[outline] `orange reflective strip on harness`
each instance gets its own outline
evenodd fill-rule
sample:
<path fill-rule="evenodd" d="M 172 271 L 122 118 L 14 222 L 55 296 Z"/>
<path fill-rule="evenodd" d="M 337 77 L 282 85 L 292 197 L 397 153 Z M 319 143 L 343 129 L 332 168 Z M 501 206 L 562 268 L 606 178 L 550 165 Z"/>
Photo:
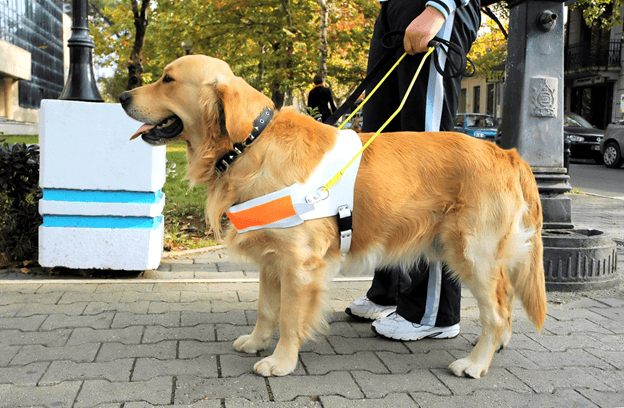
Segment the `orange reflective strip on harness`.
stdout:
<path fill-rule="evenodd" d="M 234 213 L 226 212 L 226 214 L 237 230 L 243 230 L 247 228 L 261 226 L 270 224 L 292 216 L 297 215 L 290 194 L 289 195 L 243 210 Z"/>

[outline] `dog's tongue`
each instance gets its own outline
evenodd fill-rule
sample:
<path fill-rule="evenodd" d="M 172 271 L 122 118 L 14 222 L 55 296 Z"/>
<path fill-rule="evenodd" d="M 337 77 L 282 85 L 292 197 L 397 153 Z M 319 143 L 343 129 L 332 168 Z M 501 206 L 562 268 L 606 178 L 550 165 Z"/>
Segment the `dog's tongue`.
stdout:
<path fill-rule="evenodd" d="M 143 133 L 147 131 L 148 131 L 154 127 L 154 125 L 148 125 L 144 124 L 134 133 L 130 139 L 131 140 L 132 140 L 138 137 Z"/>

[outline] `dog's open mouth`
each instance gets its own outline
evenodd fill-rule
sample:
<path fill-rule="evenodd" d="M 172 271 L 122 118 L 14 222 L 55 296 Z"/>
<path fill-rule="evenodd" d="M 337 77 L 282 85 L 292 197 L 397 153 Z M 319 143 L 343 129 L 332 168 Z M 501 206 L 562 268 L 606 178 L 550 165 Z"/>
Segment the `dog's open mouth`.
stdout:
<path fill-rule="evenodd" d="M 184 127 L 181 119 L 177 116 L 173 115 L 154 125 L 145 124 L 139 128 L 135 134 L 129 139 L 132 140 L 140 136 L 141 136 L 144 141 L 152 145 L 162 145 L 170 142 L 182 133 Z"/>

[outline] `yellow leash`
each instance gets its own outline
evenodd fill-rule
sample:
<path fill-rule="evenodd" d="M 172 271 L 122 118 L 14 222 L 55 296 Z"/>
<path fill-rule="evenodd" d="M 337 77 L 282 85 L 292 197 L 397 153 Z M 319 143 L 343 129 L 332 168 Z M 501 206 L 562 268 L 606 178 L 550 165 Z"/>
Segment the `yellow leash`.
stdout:
<path fill-rule="evenodd" d="M 433 52 L 435 48 L 431 47 L 422 59 L 418 68 L 399 107 L 371 138 L 363 146 L 360 150 L 347 164 L 344 168 L 337 173 L 333 178 L 328 181 L 322 189 L 324 191 L 328 190 L 341 179 L 347 169 L 356 159 L 360 155 L 397 115 L 403 107 L 408 97 L 425 61 L 429 55 Z M 342 130 L 343 126 L 361 109 L 368 100 L 407 54 L 405 52 L 397 61 L 384 77 L 382 78 L 372 91 L 352 113 L 337 129 Z"/>

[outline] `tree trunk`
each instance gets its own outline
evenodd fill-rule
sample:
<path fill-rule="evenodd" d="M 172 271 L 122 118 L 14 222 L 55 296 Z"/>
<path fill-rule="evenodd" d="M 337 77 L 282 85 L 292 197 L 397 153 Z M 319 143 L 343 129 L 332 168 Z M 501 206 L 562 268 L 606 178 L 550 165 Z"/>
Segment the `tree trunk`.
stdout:
<path fill-rule="evenodd" d="M 142 52 L 146 29 L 148 24 L 147 11 L 147 7 L 149 6 L 150 0 L 143 0 L 140 11 L 138 5 L 138 0 L 131 0 L 134 19 L 134 24 L 136 32 L 133 48 L 129 57 L 128 70 L 129 76 L 128 81 L 127 90 L 133 89 L 143 85 L 142 77 L 143 69 L 143 63 Z"/>
<path fill-rule="evenodd" d="M 318 74 L 325 80 L 327 73 L 328 44 L 327 38 L 328 16 L 328 9 L 326 0 L 317 0 L 320 7 L 320 30 L 319 59 L 319 63 Z"/>

